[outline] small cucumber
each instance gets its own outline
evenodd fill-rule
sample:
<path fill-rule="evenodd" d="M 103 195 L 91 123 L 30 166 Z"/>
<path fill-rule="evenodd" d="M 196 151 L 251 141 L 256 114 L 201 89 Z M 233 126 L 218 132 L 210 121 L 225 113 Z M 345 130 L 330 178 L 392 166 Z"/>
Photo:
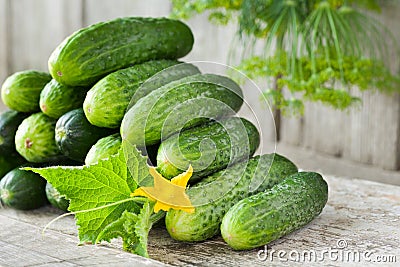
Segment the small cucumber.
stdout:
<path fill-rule="evenodd" d="M 0 155 L 8 155 L 11 153 L 16 153 L 15 146 L 15 135 L 19 125 L 23 122 L 22 121 L 30 115 L 29 113 L 22 113 L 12 110 L 7 110 L 0 114 Z"/>
<path fill-rule="evenodd" d="M 40 111 L 39 102 L 40 94 L 45 85 L 51 80 L 50 74 L 43 72 L 32 70 L 27 70 L 25 71 L 17 72 L 7 78 L 4 82 L 1 89 L 1 96 L 3 101 L 6 106 L 13 110 L 21 112 L 31 113 Z"/>
<path fill-rule="evenodd" d="M 86 156 L 85 161 L 85 165 L 89 165 L 98 163 L 98 161 L 104 159 L 108 158 L 112 155 L 117 154 L 119 149 L 120 149 L 122 141 L 120 135 L 117 133 L 100 139 L 92 146 Z"/>
<path fill-rule="evenodd" d="M 80 87 L 73 87 L 62 85 L 55 80 L 53 78 L 44 88 L 41 93 L 39 102 L 41 111 L 50 117 L 58 119 L 60 117 L 64 114 L 74 109 L 81 107 L 84 101 L 87 89 Z"/>
<path fill-rule="evenodd" d="M 38 208 L 47 204 L 47 199 L 45 191 L 46 181 L 41 176 L 30 171 L 26 171 L 16 168 L 7 173 L 0 182 L 0 199 L 3 204 L 12 208 L 23 210 L 29 210 Z"/>
<path fill-rule="evenodd" d="M 69 204 L 69 200 L 68 200 L 59 193 L 51 184 L 47 182 L 45 189 L 45 191 L 47 198 L 51 205 L 61 210 L 66 211 L 68 210 Z"/>
<path fill-rule="evenodd" d="M 41 112 L 32 115 L 25 119 L 19 126 L 16 132 L 15 139 L 15 144 L 17 152 L 30 162 L 39 163 L 49 162 L 58 160 L 62 157 L 61 153 L 56 144 L 55 139 L 55 131 L 56 119 L 51 118 Z"/>
<path fill-rule="evenodd" d="M 87 154 L 91 147 L 100 139 L 116 132 L 111 129 L 98 127 L 90 124 L 86 117 L 82 108 L 79 108 L 68 112 L 58 119 L 55 128 L 55 141 L 62 154 L 71 159 L 80 162 L 84 162 Z"/>
<path fill-rule="evenodd" d="M 235 163 L 242 160 L 248 160 L 254 153 L 258 147 L 260 142 L 259 132 L 253 124 L 244 118 L 234 117 L 230 117 L 222 120 L 210 122 L 178 133 L 163 141 L 160 146 L 157 158 L 158 171 L 165 177 L 170 179 L 182 173 L 191 165 L 194 171 L 191 178 L 191 182 L 215 172 Z"/>
<path fill-rule="evenodd" d="M 16 151 L 14 155 L 14 153 L 0 154 L 0 180 L 1 180 L 3 176 L 13 169 L 22 164 L 26 162 L 24 158 L 22 158 Z"/>
<path fill-rule="evenodd" d="M 276 185 L 270 189 L 242 200 L 235 205 L 227 212 L 222 221 L 221 228 L 221 232 L 222 236 L 229 246 L 236 250 L 243 250 L 255 248 L 267 244 L 304 226 L 313 220 L 316 216 L 320 214 L 326 203 L 328 198 L 328 188 L 327 184 L 320 174 L 312 172 L 301 172 L 290 176 L 281 183 Z"/>
<path fill-rule="evenodd" d="M 195 241 L 202 241 L 212 237 L 219 232 L 220 224 L 224 215 L 231 207 L 242 199 L 254 194 L 261 192 L 284 180 L 289 175 L 297 172 L 297 168 L 291 161 L 284 157 L 277 154 L 267 154 L 254 157 L 248 161 L 239 163 L 219 172 L 215 173 L 188 189 L 187 193 L 192 204 L 195 208 L 195 213 L 190 213 L 180 210 L 171 210 L 167 213 L 165 221 L 168 232 L 176 240 L 192 242 Z"/>

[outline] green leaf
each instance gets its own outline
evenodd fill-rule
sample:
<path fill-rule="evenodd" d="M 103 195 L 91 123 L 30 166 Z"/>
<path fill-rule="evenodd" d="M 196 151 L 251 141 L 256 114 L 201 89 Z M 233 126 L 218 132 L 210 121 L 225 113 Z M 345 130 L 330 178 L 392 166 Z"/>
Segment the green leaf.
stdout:
<path fill-rule="evenodd" d="M 133 145 L 126 140 L 122 140 L 122 146 L 124 154 L 126 160 L 126 164 L 133 178 L 137 185 L 142 186 L 153 186 L 153 179 L 149 172 L 147 161 L 147 157 L 142 156 L 137 150 L 135 145 Z"/>
<path fill-rule="evenodd" d="M 98 237 L 98 241 L 104 240 L 109 241 L 114 238 L 122 237 L 124 250 L 136 254 L 146 257 L 149 257 L 147 250 L 148 235 L 153 223 L 151 219 L 153 212 L 154 202 L 146 201 L 141 210 L 139 214 L 137 214 L 127 211 L 124 212 L 120 218 L 116 221 L 110 224 L 100 233 Z"/>
<path fill-rule="evenodd" d="M 94 165 L 79 167 L 59 167 L 37 168 L 25 168 L 41 175 L 48 181 L 63 195 L 70 200 L 69 210 L 76 213 L 76 222 L 79 227 L 79 238 L 81 242 L 96 242 L 100 233 L 110 224 L 118 220 L 125 211 L 138 212 L 140 208 L 129 195 L 137 188 L 137 184 L 129 172 L 126 163 L 124 153 L 121 148 L 118 153 L 106 160 L 100 161 Z M 139 151 L 134 147 L 129 153 L 130 161 L 137 161 L 136 166 L 136 172 L 133 172 L 134 175 L 145 175 L 145 168 L 148 171 L 147 165 Z M 121 202 L 114 205 L 110 205 L 117 202 Z"/>

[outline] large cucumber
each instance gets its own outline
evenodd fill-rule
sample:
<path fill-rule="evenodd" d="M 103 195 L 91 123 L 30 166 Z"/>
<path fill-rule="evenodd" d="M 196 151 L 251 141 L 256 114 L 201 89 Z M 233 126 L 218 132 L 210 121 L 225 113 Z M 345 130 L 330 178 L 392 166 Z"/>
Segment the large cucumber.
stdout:
<path fill-rule="evenodd" d="M 15 136 L 15 141 L 16 149 L 20 155 L 30 162 L 39 163 L 48 162 L 58 160 L 61 158 L 61 153 L 56 144 L 55 139 L 55 128 L 56 120 L 40 112 L 32 115 L 25 119 L 19 126 Z"/>
<path fill-rule="evenodd" d="M 266 191 L 242 200 L 232 207 L 223 218 L 221 226 L 221 233 L 224 239 L 233 249 L 242 250 L 255 248 L 266 244 L 300 228 L 312 221 L 323 210 L 328 198 L 328 186 L 320 174 L 312 172 L 301 172 L 290 176 L 281 183 Z"/>
<path fill-rule="evenodd" d="M 3 101 L 5 105 L 11 109 L 21 112 L 35 112 L 40 111 L 39 104 L 40 93 L 44 87 L 51 79 L 50 74 L 43 72 L 32 70 L 27 70 L 25 71 L 17 72 L 7 78 L 3 84 L 1 90 L 1 96 Z"/>
<path fill-rule="evenodd" d="M 90 86 L 106 75 L 116 70 L 149 60 L 160 59 L 176 59 L 184 56 L 189 53 L 192 48 L 194 42 L 192 33 L 188 26 L 179 21 L 166 18 L 150 18 L 128 17 L 126 18 L 120 18 L 106 22 L 101 22 L 82 29 L 74 33 L 63 41 L 55 50 L 51 55 L 48 63 L 50 72 L 54 79 L 63 84 L 73 86 Z"/>
<path fill-rule="evenodd" d="M 84 162 L 86 156 L 91 147 L 100 139 L 115 132 L 110 129 L 97 127 L 98 126 L 91 125 L 85 116 L 82 107 L 68 112 L 59 118 L 55 127 L 55 141 L 62 154 L 75 161 Z"/>
<path fill-rule="evenodd" d="M 297 172 L 297 167 L 289 160 L 284 157 L 277 154 L 267 154 L 254 157 L 248 161 L 239 163 L 225 170 L 213 174 L 187 190 L 187 193 L 192 204 L 195 208 L 195 213 L 189 213 L 179 210 L 171 210 L 167 213 L 165 221 L 168 232 L 174 239 L 182 241 L 201 241 L 211 237 L 218 233 L 220 224 L 224 215 L 231 207 L 242 199 L 254 194 L 261 192 L 283 181 L 287 176 Z"/>
<path fill-rule="evenodd" d="M 205 123 L 209 118 L 214 119 L 221 117 L 226 117 L 233 114 L 240 109 L 243 102 L 243 98 L 242 91 L 236 83 L 227 77 L 211 74 L 197 74 L 170 83 L 154 91 L 142 98 L 125 114 L 121 127 L 121 136 L 130 143 L 139 147 L 155 144 L 182 129 L 185 129 Z"/>
<path fill-rule="evenodd" d="M 57 119 L 67 112 L 77 108 L 81 107 L 84 101 L 87 90 L 81 87 L 72 87 L 63 85 L 52 79 L 44 88 L 41 93 L 39 102 L 41 111 L 50 117 Z"/>
<path fill-rule="evenodd" d="M 7 110 L 0 114 L 0 155 L 9 156 L 10 153 L 16 153 L 15 146 L 15 134 L 17 130 L 19 125 L 21 124 L 23 120 L 29 116 L 29 113 L 22 113 L 12 110 Z"/>
<path fill-rule="evenodd" d="M 160 145 L 157 157 L 157 162 L 158 170 L 165 178 L 172 178 L 182 173 L 191 165 L 194 171 L 190 181 L 193 181 L 222 169 L 238 161 L 250 158 L 258 147 L 260 142 L 259 132 L 253 124 L 245 119 L 236 117 L 231 117 L 219 121 L 215 121 L 192 128 L 176 134 L 165 140 Z"/>
<path fill-rule="evenodd" d="M 86 96 L 83 106 L 85 114 L 90 123 L 99 127 L 118 128 L 120 125 L 126 110 L 132 98 L 139 88 L 142 96 L 161 86 L 184 77 L 199 73 L 198 68 L 191 64 L 179 64 L 179 62 L 174 60 L 157 60 L 135 65 L 131 67 L 114 72 L 108 75 L 95 84 L 89 91 Z M 156 79 L 157 82 L 153 82 L 153 77 L 151 82 L 146 82 L 143 88 L 141 86 L 143 83 L 155 74 L 160 75 L 160 79 Z M 162 74 L 156 74 L 167 68 L 166 75 Z M 177 64 L 181 65 L 179 66 L 168 68 Z"/>

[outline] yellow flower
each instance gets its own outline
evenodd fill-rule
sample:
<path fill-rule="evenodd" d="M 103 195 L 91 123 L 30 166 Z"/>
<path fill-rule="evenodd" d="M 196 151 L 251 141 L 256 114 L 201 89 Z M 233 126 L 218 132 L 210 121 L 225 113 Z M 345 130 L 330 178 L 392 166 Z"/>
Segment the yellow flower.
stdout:
<path fill-rule="evenodd" d="M 131 197 L 136 196 L 143 196 L 157 202 L 155 203 L 154 210 L 156 213 L 160 210 L 169 211 L 172 207 L 172 209 L 181 210 L 191 213 L 193 213 L 195 209 L 192 205 L 188 196 L 185 191 L 188 182 L 193 172 L 192 166 L 189 166 L 187 171 L 175 177 L 170 181 L 166 179 L 158 173 L 154 167 L 150 167 L 149 170 L 154 179 L 154 187 L 141 187 L 137 189 L 132 193 L 131 192 Z"/>

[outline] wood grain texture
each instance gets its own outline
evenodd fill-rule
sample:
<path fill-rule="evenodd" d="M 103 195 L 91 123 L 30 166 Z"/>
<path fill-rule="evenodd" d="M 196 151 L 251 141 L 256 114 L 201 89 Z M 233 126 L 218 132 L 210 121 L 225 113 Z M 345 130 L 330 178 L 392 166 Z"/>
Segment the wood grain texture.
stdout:
<path fill-rule="evenodd" d="M 10 0 L 0 0 L 0 86 L 9 74 L 8 69 L 8 44 L 9 46 L 8 37 L 8 33 L 7 29 L 8 21 L 8 1 Z M 5 110 L 6 108 L 2 102 L 0 100 L 0 111 Z"/>
<path fill-rule="evenodd" d="M 275 252 L 275 257 L 262 261 L 256 256 L 263 247 L 252 250 L 239 252 L 231 250 L 219 236 L 201 243 L 183 243 L 172 240 L 163 226 L 159 225 L 151 231 L 149 239 L 149 251 L 151 258 L 160 262 L 151 261 L 120 251 L 121 243 L 116 241 L 109 244 L 77 246 L 76 230 L 73 218 L 68 217 L 56 222 L 43 236 L 41 231 L 48 222 L 60 213 L 49 207 L 38 210 L 25 212 L 8 209 L 0 209 L 0 222 L 2 226 L 0 233 L 0 266 L 24 266 L 31 265 L 58 266 L 94 265 L 107 266 L 129 266 L 135 264 L 160 266 L 164 264 L 175 266 L 264 266 L 272 264 L 276 266 L 292 266 L 297 263 L 287 256 L 279 258 Z M 346 262 L 342 260 L 333 258 L 329 259 L 328 255 L 321 261 L 323 250 L 337 250 L 339 255 L 354 251 L 358 253 L 370 253 L 371 260 L 379 256 L 391 256 L 399 264 L 400 258 L 400 187 L 359 180 L 330 177 L 325 177 L 329 185 L 329 201 L 323 211 L 315 220 L 305 227 L 268 245 L 268 250 L 283 251 L 287 254 L 294 252 L 315 251 L 319 261 L 302 261 L 308 266 L 341 266 L 345 264 L 349 266 L 377 266 L 373 263 L 361 258 L 359 262 L 355 261 Z M 337 243 L 340 239 L 347 243 L 347 247 L 338 250 Z M 383 266 L 396 266 L 396 263 L 387 264 Z"/>
<path fill-rule="evenodd" d="M 353 88 L 351 92 L 362 99 L 363 105 L 344 112 L 334 110 L 317 103 L 306 103 L 304 116 L 300 119 L 282 118 L 282 142 L 291 145 L 298 145 L 331 155 L 345 158 L 349 160 L 377 166 L 390 170 L 400 170 L 400 94 L 389 95 L 368 91 L 362 93 Z M 400 42 L 400 30 L 398 26 L 400 5 L 393 1 L 383 4 L 383 12 L 377 18 L 392 31 L 399 44 Z M 398 50 L 393 49 L 392 58 L 390 64 L 393 71 L 399 73 Z"/>
<path fill-rule="evenodd" d="M 14 0 L 10 2 L 10 15 L 9 22 L 11 34 L 9 42 L 10 50 L 11 72 L 29 69 L 47 70 L 47 61 L 51 53 L 62 40 L 74 31 L 81 27 L 81 5 L 80 1 L 70 1 L 64 0 L 60 1 L 44 0 L 31 1 L 29 0 Z"/>
<path fill-rule="evenodd" d="M 144 2 L 143 1 L 121 0 L 115 0 L 111 1 L 105 0 L 84 0 L 84 26 L 86 26 L 94 23 L 119 17 L 132 16 L 154 16 L 152 17 L 168 16 L 171 9 L 171 5 L 169 1 L 161 0 L 148 0 Z"/>

